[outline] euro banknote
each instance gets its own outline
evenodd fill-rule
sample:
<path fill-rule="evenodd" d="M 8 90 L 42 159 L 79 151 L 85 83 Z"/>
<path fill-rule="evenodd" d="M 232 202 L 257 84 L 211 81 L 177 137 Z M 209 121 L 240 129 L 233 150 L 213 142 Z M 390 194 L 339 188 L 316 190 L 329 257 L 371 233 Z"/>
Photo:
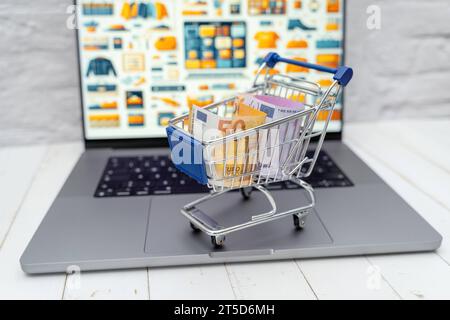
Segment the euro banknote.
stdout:
<path fill-rule="evenodd" d="M 289 164 L 287 161 L 291 162 L 296 159 L 292 157 L 288 158 L 291 152 L 295 152 L 294 147 L 301 133 L 302 125 L 302 119 L 295 119 L 261 131 L 259 135 L 259 152 L 260 176 L 267 178 L 275 178 L 279 179 L 283 177 L 282 169 L 287 168 Z M 272 122 L 276 120 L 284 118 L 292 114 L 305 110 L 304 104 L 299 102 L 277 96 L 244 94 L 238 97 L 239 102 L 266 113 L 266 122 Z"/>
<path fill-rule="evenodd" d="M 256 132 L 251 132 L 242 137 L 231 139 L 224 139 L 212 144 L 208 145 L 204 156 L 208 163 L 214 164 L 208 168 L 214 171 L 210 173 L 214 177 L 215 181 L 209 181 L 213 184 L 221 184 L 226 187 L 246 186 L 250 184 L 252 177 L 251 173 L 255 170 L 257 164 L 258 154 L 258 140 Z M 192 133 L 196 139 L 204 142 L 224 138 L 235 133 L 256 127 L 266 122 L 267 114 L 244 104 L 236 105 L 235 111 L 231 116 L 225 117 L 206 109 L 199 108 L 194 106 L 192 118 Z"/>

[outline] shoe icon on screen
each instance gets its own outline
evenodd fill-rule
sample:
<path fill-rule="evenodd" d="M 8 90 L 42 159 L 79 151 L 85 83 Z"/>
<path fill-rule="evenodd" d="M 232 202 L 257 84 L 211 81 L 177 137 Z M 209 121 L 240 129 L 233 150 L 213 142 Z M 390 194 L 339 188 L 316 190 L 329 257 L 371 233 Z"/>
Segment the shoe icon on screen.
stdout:
<path fill-rule="evenodd" d="M 300 19 L 289 19 L 288 24 L 288 30 L 293 30 L 297 28 L 298 28 L 304 31 L 312 31 L 318 29 L 315 27 L 306 26 Z"/>

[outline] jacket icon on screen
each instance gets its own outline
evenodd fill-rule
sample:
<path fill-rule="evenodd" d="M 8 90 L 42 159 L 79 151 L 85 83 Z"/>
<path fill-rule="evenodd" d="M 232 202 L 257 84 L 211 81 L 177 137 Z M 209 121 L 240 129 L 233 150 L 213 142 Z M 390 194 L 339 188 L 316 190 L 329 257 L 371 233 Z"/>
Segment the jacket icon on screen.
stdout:
<path fill-rule="evenodd" d="M 95 58 L 90 61 L 89 64 L 86 76 L 88 76 L 92 73 L 97 76 L 102 75 L 109 75 L 111 71 L 116 77 L 117 75 L 113 65 L 111 61 L 105 58 Z"/>

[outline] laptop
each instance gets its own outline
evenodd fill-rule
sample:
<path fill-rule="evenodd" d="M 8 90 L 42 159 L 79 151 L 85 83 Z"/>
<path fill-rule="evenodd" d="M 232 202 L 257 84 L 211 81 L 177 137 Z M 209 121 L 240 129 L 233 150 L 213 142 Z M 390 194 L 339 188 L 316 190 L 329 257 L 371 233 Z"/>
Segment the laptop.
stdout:
<path fill-rule="evenodd" d="M 81 271 L 204 264 L 427 251 L 438 249 L 443 238 L 342 142 L 344 100 L 339 100 L 329 126 L 327 137 L 312 174 L 305 180 L 315 188 L 316 204 L 303 229 L 296 230 L 291 216 L 230 234 L 222 247 L 212 246 L 208 235 L 194 231 L 180 211 L 184 205 L 207 194 L 208 188 L 175 169 L 171 161 L 165 131 L 169 120 L 188 111 L 191 105 L 205 105 L 249 88 L 262 57 L 269 51 L 277 51 L 284 56 L 316 62 L 332 67 L 343 63 L 344 49 L 344 1 L 311 2 L 289 1 L 227 1 L 145 2 L 109 1 L 95 2 L 84 0 L 77 3 L 77 40 L 79 57 L 85 150 L 28 245 L 20 260 L 23 271 L 30 274 L 41 273 L 68 272 L 76 266 Z M 209 212 L 224 226 L 236 224 L 250 218 L 255 213 L 268 211 L 269 207 L 263 195 L 255 191 L 247 201 L 237 192 L 231 192 L 204 205 L 204 211 Z M 308 200 L 296 184 L 281 182 L 267 186 L 281 211 L 300 206 Z M 282 69 L 278 71 L 307 78 L 326 86 L 327 82 L 323 75 L 299 69 Z"/>

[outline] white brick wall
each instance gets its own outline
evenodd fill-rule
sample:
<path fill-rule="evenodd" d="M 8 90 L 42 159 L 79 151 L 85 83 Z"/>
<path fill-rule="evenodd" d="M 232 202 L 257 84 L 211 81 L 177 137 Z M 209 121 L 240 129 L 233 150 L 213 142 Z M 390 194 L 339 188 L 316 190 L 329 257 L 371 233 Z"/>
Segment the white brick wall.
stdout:
<path fill-rule="evenodd" d="M 41 0 L 37 1 L 21 0 L 2 0 L 0 6 L 0 100 L 2 112 L 0 119 L 0 145 L 11 144 L 55 142 L 81 139 L 80 113 L 76 54 L 74 32 L 66 28 L 66 9 L 71 0 Z"/>
<path fill-rule="evenodd" d="M 450 92 L 448 85 L 450 81 L 450 0 L 386 0 L 382 1 L 358 0 L 349 0 L 348 10 L 347 43 L 347 63 L 355 68 L 355 77 L 348 90 L 346 116 L 350 121 L 363 120 L 374 120 L 382 118 L 419 117 L 425 116 L 436 117 L 450 117 Z M 378 4 L 381 9 L 381 30 L 370 31 L 365 27 L 367 18 L 366 9 L 369 4 Z"/>
<path fill-rule="evenodd" d="M 348 121 L 374 120 L 384 118 L 420 117 L 450 117 L 450 0 L 347 0 L 347 64 L 355 68 L 355 77 L 346 93 L 346 109 L 345 116 Z M 1 0 L 0 7 L 0 104 L 2 112 L 0 119 L 0 145 L 53 142 L 81 139 L 81 132 L 77 66 L 74 33 L 65 27 L 67 18 L 66 9 L 73 0 Z M 366 27 L 366 7 L 372 4 L 379 5 L 382 13 L 381 30 L 369 31 Z"/>

